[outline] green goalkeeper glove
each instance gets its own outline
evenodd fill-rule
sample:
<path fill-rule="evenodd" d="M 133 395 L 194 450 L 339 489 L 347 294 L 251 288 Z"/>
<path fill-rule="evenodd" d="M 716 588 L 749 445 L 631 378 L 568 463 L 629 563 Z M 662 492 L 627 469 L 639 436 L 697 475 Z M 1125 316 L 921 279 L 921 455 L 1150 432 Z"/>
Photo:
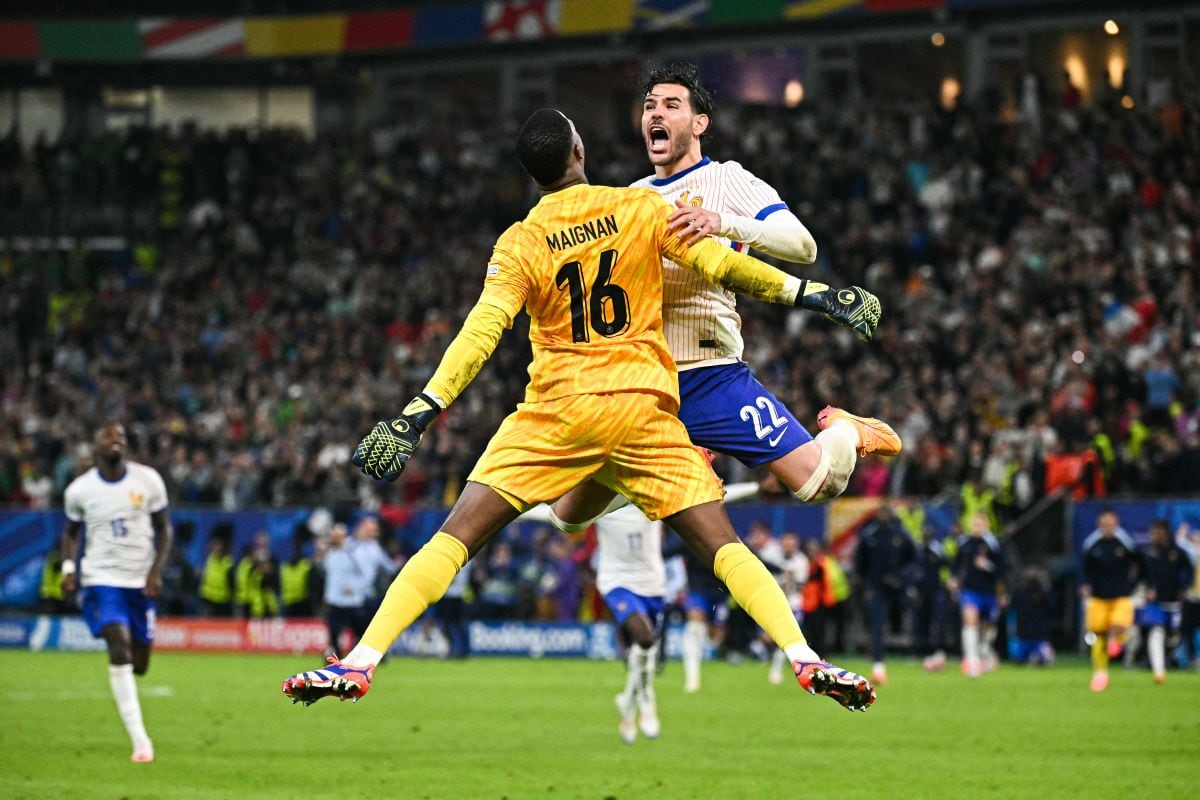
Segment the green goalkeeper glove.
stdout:
<path fill-rule="evenodd" d="M 408 403 L 400 416 L 390 421 L 379 421 L 357 446 L 350 461 L 364 473 L 371 478 L 393 481 L 400 475 L 427 428 L 442 409 L 429 395 L 421 393 Z"/>
<path fill-rule="evenodd" d="M 855 330 L 864 341 L 871 342 L 881 316 L 881 305 L 877 297 L 868 291 L 856 286 L 839 290 L 822 283 L 802 279 L 797 297 L 796 305 L 819 314 L 839 325 Z"/>

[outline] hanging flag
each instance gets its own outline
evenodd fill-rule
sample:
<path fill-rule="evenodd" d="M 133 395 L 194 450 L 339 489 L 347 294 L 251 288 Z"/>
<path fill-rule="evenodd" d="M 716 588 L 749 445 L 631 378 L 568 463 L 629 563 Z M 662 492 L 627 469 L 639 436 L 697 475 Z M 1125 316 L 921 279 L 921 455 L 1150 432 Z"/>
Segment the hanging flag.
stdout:
<path fill-rule="evenodd" d="M 474 43 L 483 37 L 483 6 L 478 4 L 469 5 L 439 6 L 418 9 L 416 13 L 416 21 L 412 40 L 414 44 L 440 45 Z"/>
<path fill-rule="evenodd" d="M 635 30 L 653 31 L 684 27 L 695 27 L 703 18 L 709 8 L 709 0 L 638 0 L 634 11 L 633 26 Z"/>
<path fill-rule="evenodd" d="M 946 0 L 865 0 L 865 8 L 868 13 L 891 12 L 908 12 L 936 9 L 946 7 Z"/>
<path fill-rule="evenodd" d="M 791 0 L 782 11 L 786 19 L 812 19 L 830 16 L 837 14 L 853 14 L 862 12 L 864 0 Z"/>
<path fill-rule="evenodd" d="M 593 2 L 593 0 L 562 0 L 560 22 L 558 29 L 558 35 L 585 35 L 627 31 L 632 27 L 634 0 L 608 0 L 602 3 Z"/>
<path fill-rule="evenodd" d="M 347 17 L 344 47 L 347 52 L 395 49 L 408 45 L 413 39 L 416 12 L 411 10 L 351 14 Z"/>
<path fill-rule="evenodd" d="M 245 37 L 243 20 L 239 18 L 183 19 L 152 18 L 139 20 L 138 25 L 144 49 L 144 56 L 148 59 L 196 59 L 218 57 L 242 56 L 245 51 Z"/>
<path fill-rule="evenodd" d="M 38 22 L 37 29 L 42 58 L 67 61 L 115 61 L 136 60 L 142 56 L 142 41 L 135 22 L 131 20 L 121 21 Z"/>
<path fill-rule="evenodd" d="M 729 22 L 746 23 L 770 21 L 778 21 L 781 17 L 783 0 L 710 0 L 710 5 L 706 21 L 710 23 L 720 23 Z"/>
<path fill-rule="evenodd" d="M 281 57 L 319 55 L 340 52 L 343 45 L 346 20 L 345 15 L 328 14 L 271 18 L 249 18 L 245 20 L 245 53 L 252 57 Z"/>
<path fill-rule="evenodd" d="M 549 38 L 557 32 L 560 18 L 561 4 L 560 0 L 493 0 L 485 5 L 483 21 L 484 38 L 490 41 L 530 40 Z"/>
<path fill-rule="evenodd" d="M 11 21 L 9 22 L 0 22 L 0 60 L 10 60 L 14 61 L 35 60 L 39 55 L 39 46 L 36 26 L 33 22 L 25 21 Z"/>

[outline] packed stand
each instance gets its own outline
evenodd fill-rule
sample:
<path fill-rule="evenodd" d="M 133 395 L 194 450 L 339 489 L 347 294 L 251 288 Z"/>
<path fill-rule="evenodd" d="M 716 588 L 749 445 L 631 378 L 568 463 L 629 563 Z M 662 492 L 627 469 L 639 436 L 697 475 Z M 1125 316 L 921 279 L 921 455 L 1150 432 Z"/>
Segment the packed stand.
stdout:
<path fill-rule="evenodd" d="M 478 294 L 491 243 L 535 198 L 507 144 L 514 137 L 488 120 L 464 118 L 432 129 L 404 123 L 308 141 L 291 131 L 136 130 L 22 149 L 11 137 L 0 144 L 0 187 L 7 200 L 0 224 L 11 232 L 33 220 L 44 233 L 132 233 L 128 251 L 0 249 L 0 361 L 0 502 L 52 507 L 84 457 L 92 429 L 107 417 L 125 421 L 138 456 L 161 469 L 176 504 L 220 504 L 227 508 L 310 505 L 347 509 L 451 501 L 491 433 L 522 396 L 529 347 L 520 321 L 472 387 L 428 435 L 421 453 L 395 487 L 375 485 L 345 465 L 352 445 L 371 424 L 421 387 Z M 1196 297 L 1200 111 L 1193 97 L 1152 110 L 1101 101 L 1091 108 L 1022 103 L 1021 117 L 993 105 L 898 112 L 805 105 L 793 110 L 719 106 L 710 156 L 738 160 L 777 188 L 820 243 L 815 274 L 870 286 L 884 301 L 885 319 L 872 346 L 803 313 L 743 301 L 748 362 L 803 421 L 827 403 L 850 405 L 894 422 L 907 444 L 900 459 L 862 464 L 851 491 L 870 496 L 986 492 L 1011 515 L 1049 491 L 1179 493 L 1200 490 L 1200 354 Z M 589 136 L 590 175 L 598 182 L 625 183 L 649 171 L 633 134 L 613 142 Z"/>

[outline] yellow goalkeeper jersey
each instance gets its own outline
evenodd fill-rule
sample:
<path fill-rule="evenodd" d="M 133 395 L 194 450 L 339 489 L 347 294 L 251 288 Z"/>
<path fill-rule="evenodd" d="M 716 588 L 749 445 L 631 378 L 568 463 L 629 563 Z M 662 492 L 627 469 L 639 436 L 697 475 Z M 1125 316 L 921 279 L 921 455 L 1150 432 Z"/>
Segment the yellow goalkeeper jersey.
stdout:
<path fill-rule="evenodd" d="M 578 184 L 544 196 L 522 221 L 510 227 L 498 240 L 488 265 L 483 292 L 425 389 L 445 407 L 454 401 L 492 354 L 502 332 L 525 307 L 531 316 L 532 360 L 526 402 L 539 402 L 573 395 L 631 391 L 653 392 L 670 400 L 678 409 L 678 387 L 675 366 L 662 333 L 662 257 L 698 272 L 713 284 L 768 302 L 794 304 L 802 281 L 708 238 L 688 248 L 666 224 L 673 209 L 655 190 Z"/>
<path fill-rule="evenodd" d="M 511 226 L 498 240 L 489 263 L 481 302 L 497 305 L 510 319 L 525 306 L 531 317 L 532 360 L 526 402 L 544 401 L 569 395 L 623 391 L 648 391 L 679 400 L 675 366 L 662 333 L 662 255 L 685 261 L 687 248 L 666 226 L 672 208 L 653 190 L 579 185 L 545 195 L 523 220 Z"/>

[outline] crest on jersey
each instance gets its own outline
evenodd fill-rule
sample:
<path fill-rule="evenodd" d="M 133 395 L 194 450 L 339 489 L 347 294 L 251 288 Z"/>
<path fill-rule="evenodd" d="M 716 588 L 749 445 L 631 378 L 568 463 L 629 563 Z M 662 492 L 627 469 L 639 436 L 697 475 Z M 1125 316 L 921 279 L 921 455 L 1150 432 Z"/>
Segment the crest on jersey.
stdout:
<path fill-rule="evenodd" d="M 696 208 L 702 207 L 703 197 L 699 195 L 691 196 L 690 191 L 685 191 L 680 195 L 679 200 Z"/>
<path fill-rule="evenodd" d="M 129 491 L 129 499 L 135 511 L 140 511 L 145 501 L 145 496 L 139 492 Z"/>

